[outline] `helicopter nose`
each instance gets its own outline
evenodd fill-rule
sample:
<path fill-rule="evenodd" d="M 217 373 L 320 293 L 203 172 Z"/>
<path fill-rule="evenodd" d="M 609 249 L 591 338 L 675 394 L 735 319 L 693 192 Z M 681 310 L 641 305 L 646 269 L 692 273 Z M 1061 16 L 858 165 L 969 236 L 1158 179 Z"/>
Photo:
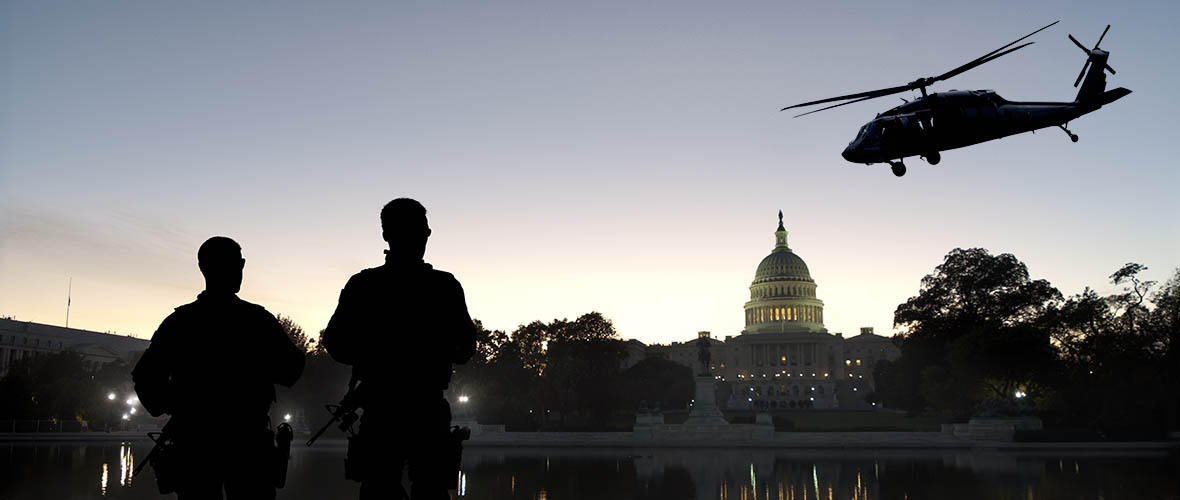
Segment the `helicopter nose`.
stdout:
<path fill-rule="evenodd" d="M 854 147 L 850 145 L 843 151 L 841 155 L 845 160 L 850 162 L 857 163 L 856 157 L 858 156 L 857 152 Z"/>

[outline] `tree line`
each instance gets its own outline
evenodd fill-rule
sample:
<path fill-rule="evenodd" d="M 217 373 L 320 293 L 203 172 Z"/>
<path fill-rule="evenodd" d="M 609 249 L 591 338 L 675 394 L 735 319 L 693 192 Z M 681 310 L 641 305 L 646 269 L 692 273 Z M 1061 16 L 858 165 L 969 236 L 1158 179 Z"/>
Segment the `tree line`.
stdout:
<path fill-rule="evenodd" d="M 475 417 L 480 423 L 501 424 L 513 430 L 564 429 L 628 429 L 641 400 L 670 409 L 685 408 L 692 397 L 692 374 L 690 368 L 662 359 L 645 359 L 624 370 L 626 344 L 619 336 L 611 321 L 598 312 L 590 312 L 571 320 L 534 321 L 519 326 L 510 333 L 500 330 L 488 330 L 479 320 L 475 320 L 477 334 L 476 353 L 468 363 L 456 366 L 447 396 L 456 415 Z M 336 402 L 343 395 L 351 374 L 349 367 L 336 362 L 290 318 L 280 316 L 280 323 L 292 341 L 309 352 L 304 375 L 294 388 L 278 390 L 279 412 L 292 407 L 310 410 L 308 421 L 316 426 L 328 413 L 317 410 L 325 404 Z M 390 361 L 417 354 L 410 352 L 390 352 Z"/>
<path fill-rule="evenodd" d="M 1140 278 L 1146 266 L 1129 262 L 1108 277 L 1121 291 L 1104 297 L 1087 287 L 1082 293 L 1066 298 L 1046 280 L 1030 278 L 1026 265 L 1011 254 L 992 255 L 982 248 L 952 250 L 934 272 L 922 279 L 920 292 L 896 308 L 893 323 L 903 331 L 893 339 L 902 352 L 898 359 L 879 362 L 874 369 L 875 393 L 871 396 L 884 405 L 913 412 L 937 413 L 952 417 L 1038 415 L 1047 427 L 1097 430 L 1099 437 L 1153 438 L 1176 428 L 1180 373 L 1175 345 L 1180 334 L 1180 269 L 1163 285 Z"/>
<path fill-rule="evenodd" d="M 1026 265 L 1010 254 L 993 255 L 983 248 L 953 249 L 933 273 L 922 279 L 918 294 L 897 307 L 894 320 L 901 333 L 894 337 L 902 356 L 874 366 L 875 392 L 868 397 L 884 406 L 959 420 L 975 416 L 1038 415 L 1048 428 L 1096 429 L 1100 436 L 1156 437 L 1179 427 L 1180 365 L 1175 347 L 1180 331 L 1180 269 L 1164 284 L 1143 280 L 1144 265 L 1129 262 L 1108 277 L 1120 291 L 1104 297 L 1090 288 L 1067 299 L 1047 281 L 1030 278 Z M 641 401 L 670 410 L 685 409 L 693 394 L 692 370 L 665 359 L 648 358 L 624 369 L 627 347 L 609 319 L 595 311 L 571 320 L 531 321 L 510 332 L 486 329 L 477 319 L 477 353 L 466 365 L 456 365 L 449 396 L 456 413 L 473 414 L 481 423 L 504 424 L 511 430 L 560 429 L 625 429 Z M 93 368 L 78 353 L 66 352 L 17 360 L 0 381 L 0 419 L 86 420 L 96 430 L 119 424 L 126 409 L 118 404 L 131 392 L 129 364 L 118 361 Z M 289 317 L 277 316 L 292 342 L 308 353 L 304 375 L 293 389 L 278 388 L 277 418 L 301 410 L 312 427 L 327 419 L 321 406 L 338 401 L 347 387 L 351 369 L 334 361 L 317 342 Z M 391 362 L 415 352 L 390 352 Z M 118 393 L 119 402 L 108 399 L 110 391 Z M 233 348 L 230 343 L 210 348 Z"/>

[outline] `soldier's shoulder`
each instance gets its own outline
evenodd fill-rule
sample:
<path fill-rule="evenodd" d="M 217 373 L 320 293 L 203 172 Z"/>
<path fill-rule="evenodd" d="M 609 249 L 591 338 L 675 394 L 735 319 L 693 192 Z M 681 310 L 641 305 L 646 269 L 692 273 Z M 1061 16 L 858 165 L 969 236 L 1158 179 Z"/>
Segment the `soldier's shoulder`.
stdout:
<path fill-rule="evenodd" d="M 197 314 L 200 308 L 200 307 L 197 301 L 193 301 L 176 307 L 174 309 L 165 320 L 172 319 L 177 319 L 192 314 Z"/>
<path fill-rule="evenodd" d="M 199 307 L 195 301 L 175 307 L 163 320 L 152 337 L 152 342 L 155 343 L 163 339 L 167 341 L 175 336 L 173 332 L 185 330 L 200 314 Z"/>
<path fill-rule="evenodd" d="M 450 272 L 432 268 L 429 273 L 430 278 L 436 282 L 439 283 L 452 286 L 461 286 L 456 277 Z"/>
<path fill-rule="evenodd" d="M 249 314 L 263 318 L 268 318 L 275 321 L 274 315 L 267 310 L 264 306 L 250 302 L 245 300 L 239 299 L 239 307 Z"/>
<path fill-rule="evenodd" d="M 382 269 L 379 267 L 364 269 L 351 276 L 347 282 L 346 287 L 362 287 L 381 282 Z"/>

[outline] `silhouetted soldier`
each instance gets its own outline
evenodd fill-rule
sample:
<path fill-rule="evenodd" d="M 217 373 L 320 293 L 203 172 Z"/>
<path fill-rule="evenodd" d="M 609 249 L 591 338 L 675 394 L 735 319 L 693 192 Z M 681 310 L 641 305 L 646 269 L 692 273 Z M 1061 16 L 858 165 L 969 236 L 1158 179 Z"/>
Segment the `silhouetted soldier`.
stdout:
<path fill-rule="evenodd" d="M 360 434 L 351 441 L 349 455 L 348 476 L 362 482 L 361 499 L 394 498 L 400 489 L 402 467 L 408 464 L 411 487 L 410 497 L 416 500 L 449 498 L 446 487 L 457 464 L 447 465 L 452 441 L 449 431 L 450 408 L 443 394 L 449 384 L 453 363 L 465 363 L 475 351 L 475 328 L 467 310 L 462 287 L 452 274 L 436 270 L 422 260 L 430 233 L 425 208 L 415 200 L 402 198 L 389 202 L 380 213 L 384 240 L 389 244 L 384 266 L 364 270 L 351 277 L 341 293 L 338 306 L 322 336 L 322 343 L 333 358 L 354 368 L 354 382 L 360 380 L 363 412 Z"/>
<path fill-rule="evenodd" d="M 304 369 L 304 354 L 290 340 L 274 316 L 261 307 L 238 298 L 244 264 L 239 245 L 230 238 L 218 236 L 208 239 L 198 250 L 198 263 L 207 285 L 194 302 L 179 307 L 163 321 L 131 375 L 141 404 L 151 415 L 171 414 L 165 431 L 175 444 L 165 463 L 153 463 L 158 479 L 163 469 L 172 473 L 179 499 L 222 499 L 222 489 L 230 499 L 275 499 L 274 465 L 277 455 L 267 413 L 275 397 L 274 384 L 293 385 Z"/>

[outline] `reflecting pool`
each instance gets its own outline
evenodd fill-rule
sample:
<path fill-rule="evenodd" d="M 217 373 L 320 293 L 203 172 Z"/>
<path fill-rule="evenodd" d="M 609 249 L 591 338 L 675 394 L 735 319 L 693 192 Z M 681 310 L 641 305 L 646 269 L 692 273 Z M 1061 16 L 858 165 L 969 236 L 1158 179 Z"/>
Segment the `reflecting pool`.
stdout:
<path fill-rule="evenodd" d="M 467 448 L 454 498 L 551 500 L 582 499 L 857 500 L 888 499 L 1180 499 L 1180 460 L 1175 454 L 1071 451 L 1033 452 L 906 450 L 829 450 L 641 449 L 567 449 Z M 0 500 L 47 499 L 159 499 L 150 467 L 134 479 L 131 472 L 150 447 L 150 441 L 125 442 L 0 443 Z M 358 486 L 343 479 L 343 442 L 324 442 L 311 449 L 295 447 L 290 465 L 288 486 L 279 492 L 279 499 L 356 499 Z"/>

